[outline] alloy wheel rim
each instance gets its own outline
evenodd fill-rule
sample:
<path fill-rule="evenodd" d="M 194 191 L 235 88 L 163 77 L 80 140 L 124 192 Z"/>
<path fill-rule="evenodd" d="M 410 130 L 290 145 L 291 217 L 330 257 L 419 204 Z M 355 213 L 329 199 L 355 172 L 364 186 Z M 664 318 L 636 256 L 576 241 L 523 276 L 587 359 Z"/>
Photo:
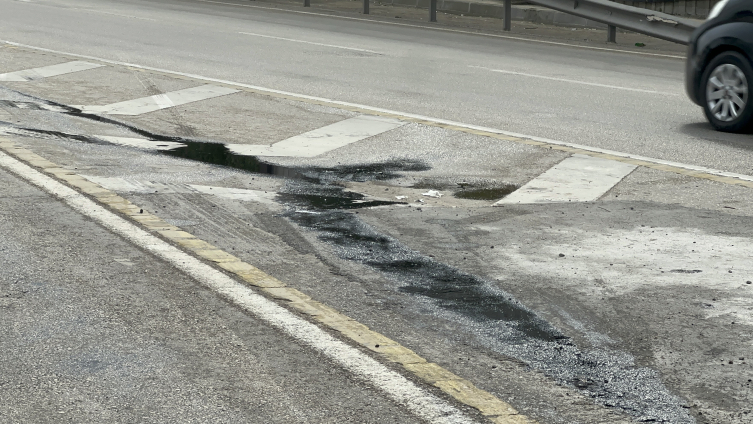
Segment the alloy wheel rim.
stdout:
<path fill-rule="evenodd" d="M 706 90 L 706 99 L 712 115 L 718 120 L 724 122 L 729 122 L 735 120 L 740 116 L 747 105 L 748 97 L 748 84 L 745 75 L 741 69 L 735 65 L 727 63 L 716 67 L 710 75 L 708 79 Z"/>

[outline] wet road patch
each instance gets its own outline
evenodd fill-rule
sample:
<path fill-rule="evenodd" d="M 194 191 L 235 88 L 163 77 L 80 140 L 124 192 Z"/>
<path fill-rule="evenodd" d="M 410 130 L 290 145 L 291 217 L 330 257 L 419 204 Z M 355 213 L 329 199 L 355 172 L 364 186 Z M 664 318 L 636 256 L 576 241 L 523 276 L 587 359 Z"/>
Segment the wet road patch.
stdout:
<path fill-rule="evenodd" d="M 515 191 L 518 187 L 514 185 L 504 185 L 506 186 L 494 188 L 475 188 L 465 189 L 454 193 L 454 197 L 462 199 L 495 201 L 503 198 L 509 194 Z"/>

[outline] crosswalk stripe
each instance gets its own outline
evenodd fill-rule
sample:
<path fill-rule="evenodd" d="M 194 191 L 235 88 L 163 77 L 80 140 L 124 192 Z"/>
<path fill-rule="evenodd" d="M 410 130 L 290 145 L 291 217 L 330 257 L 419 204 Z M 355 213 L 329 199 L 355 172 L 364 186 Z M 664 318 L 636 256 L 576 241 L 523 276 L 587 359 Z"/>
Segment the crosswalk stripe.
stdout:
<path fill-rule="evenodd" d="M 269 145 L 259 145 L 227 144 L 228 149 L 235 154 L 249 156 L 314 157 L 359 141 L 397 128 L 406 123 L 396 119 L 369 115 L 363 115 L 348 119 Z"/>
<path fill-rule="evenodd" d="M 226 95 L 239 92 L 239 90 L 220 86 L 210 85 L 205 85 L 194 87 L 142 98 L 125 101 L 102 106 L 84 106 L 80 107 L 82 112 L 100 114 L 135 116 L 167 108 Z"/>
<path fill-rule="evenodd" d="M 587 155 L 575 154 L 561 162 L 493 205 L 559 202 L 578 202 L 593 201 L 598 199 L 634 170 L 638 166 L 617 161 L 592 157 Z"/>
<path fill-rule="evenodd" d="M 22 82 L 35 80 L 45 78 L 98 68 L 105 65 L 91 63 L 82 61 L 73 61 L 64 63 L 12 72 L 0 74 L 0 81 L 5 82 Z"/>

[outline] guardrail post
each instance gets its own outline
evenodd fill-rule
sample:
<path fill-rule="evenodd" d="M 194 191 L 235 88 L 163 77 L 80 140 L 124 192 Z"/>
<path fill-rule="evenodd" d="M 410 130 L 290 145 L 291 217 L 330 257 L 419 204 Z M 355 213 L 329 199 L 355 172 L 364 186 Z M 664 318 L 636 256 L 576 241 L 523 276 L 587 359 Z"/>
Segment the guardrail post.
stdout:
<path fill-rule="evenodd" d="M 369 14 L 369 0 L 363 0 L 363 14 Z"/>
<path fill-rule="evenodd" d="M 616 43 L 616 32 L 617 28 L 616 26 L 608 25 L 607 38 L 607 42 L 612 43 Z"/>
<path fill-rule="evenodd" d="M 504 25 L 503 30 L 506 31 L 511 31 L 511 20 L 512 14 L 511 9 L 511 4 L 512 0 L 505 0 L 504 3 Z"/>
<path fill-rule="evenodd" d="M 437 6 L 437 0 L 430 0 L 430 22 L 437 22 L 436 14 Z"/>

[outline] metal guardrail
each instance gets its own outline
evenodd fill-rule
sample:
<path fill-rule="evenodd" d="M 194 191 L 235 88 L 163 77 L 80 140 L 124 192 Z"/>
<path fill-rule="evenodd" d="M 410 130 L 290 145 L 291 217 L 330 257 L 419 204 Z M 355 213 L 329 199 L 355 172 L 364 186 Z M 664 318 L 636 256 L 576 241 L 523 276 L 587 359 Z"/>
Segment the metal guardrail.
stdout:
<path fill-rule="evenodd" d="M 607 42 L 616 42 L 616 29 L 620 28 L 681 44 L 688 45 L 691 34 L 698 24 L 696 21 L 681 18 L 660 12 L 626 5 L 607 0 L 528 0 L 528 2 L 604 24 L 608 25 Z M 511 8 L 512 0 L 504 0 L 504 24 L 503 28 L 506 32 L 511 30 Z M 430 22 L 436 22 L 437 0 L 429 0 Z M 363 0 L 363 14 L 369 14 L 369 0 Z M 304 7 L 310 7 L 310 0 L 304 0 Z"/>
<path fill-rule="evenodd" d="M 527 0 L 532 3 L 608 25 L 608 41 L 615 42 L 616 28 L 622 28 L 654 37 L 678 43 L 687 45 L 691 34 L 698 24 L 692 20 L 680 18 L 664 13 L 617 3 L 607 0 Z M 512 0 L 504 0 L 508 2 Z"/>

